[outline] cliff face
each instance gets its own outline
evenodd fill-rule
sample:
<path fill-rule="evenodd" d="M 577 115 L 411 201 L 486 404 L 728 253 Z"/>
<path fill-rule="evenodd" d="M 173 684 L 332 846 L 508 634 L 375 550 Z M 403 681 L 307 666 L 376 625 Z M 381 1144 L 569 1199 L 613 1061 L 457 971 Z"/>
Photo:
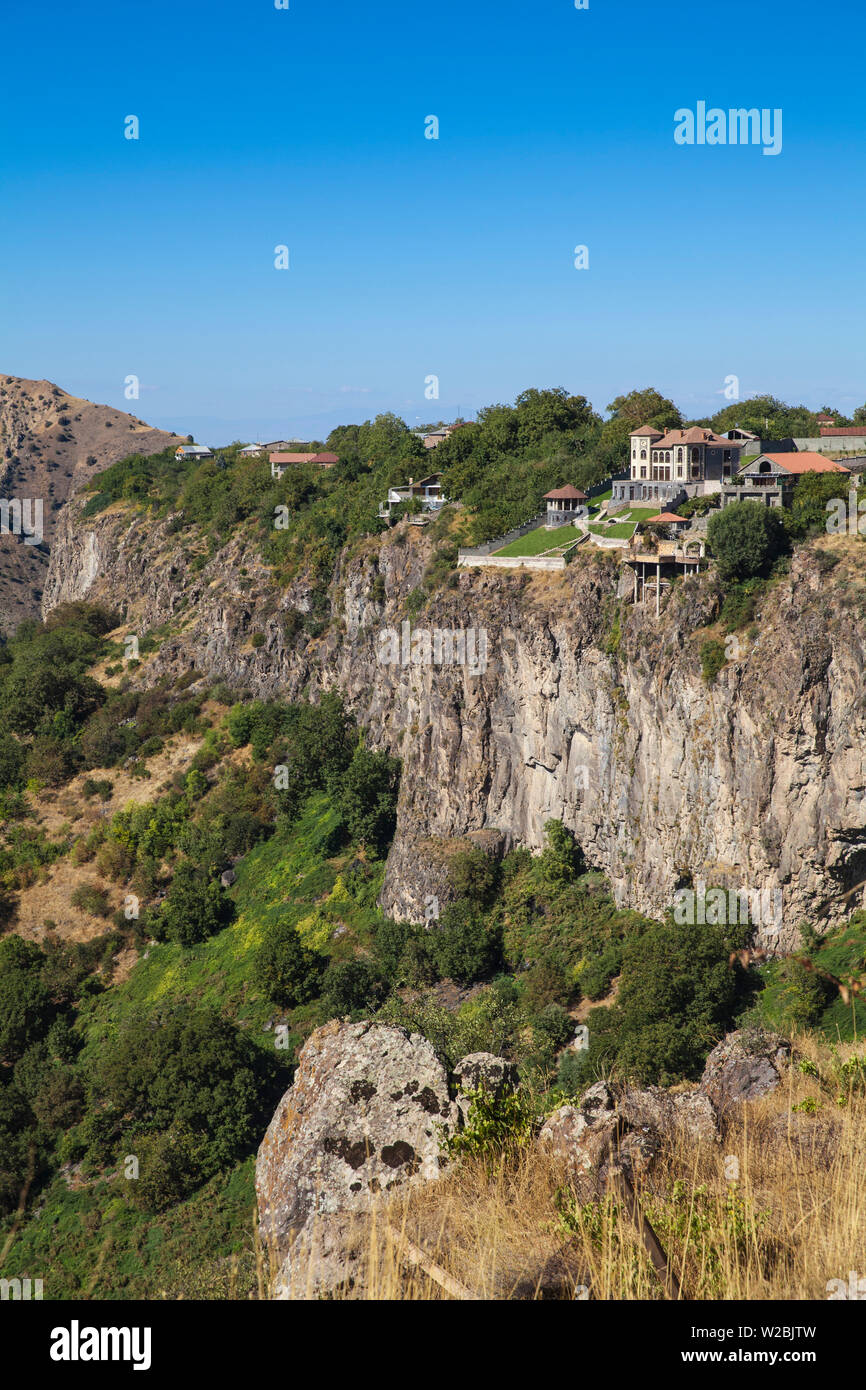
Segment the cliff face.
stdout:
<path fill-rule="evenodd" d="M 56 515 L 63 503 L 94 474 L 133 452 L 147 454 L 160 451 L 178 437 L 149 427 L 135 417 L 114 408 L 71 396 L 50 382 L 0 375 L 0 498 L 42 503 L 43 544 L 26 544 L 17 534 L 0 535 L 0 627 L 11 632 L 23 618 L 38 616 Z"/>
<path fill-rule="evenodd" d="M 498 850 L 512 842 L 540 848 L 545 820 L 559 818 L 574 832 L 589 861 L 610 876 L 619 903 L 659 916 L 689 880 L 740 889 L 781 891 L 781 930 L 758 932 L 759 945 L 791 950 L 803 917 L 827 925 L 861 902 L 860 892 L 843 904 L 839 895 L 866 878 L 864 590 L 855 539 L 835 538 L 799 555 L 762 604 L 751 638 L 708 687 L 700 673 L 699 649 L 718 604 L 715 581 L 707 576 L 678 583 L 661 615 L 626 605 L 616 623 L 619 568 L 613 557 L 586 550 L 561 574 L 460 571 L 413 620 L 414 652 L 401 641 L 406 598 L 419 582 L 432 551 L 425 532 L 403 526 L 342 558 L 331 588 L 334 623 L 323 638 L 286 637 L 287 610 L 308 610 L 310 594 L 303 580 L 280 592 L 238 536 L 196 573 L 182 532 L 115 510 L 81 523 L 78 501 L 64 508 L 52 555 L 43 608 L 80 597 L 124 607 L 129 632 L 169 626 L 146 678 L 194 667 L 204 677 L 249 685 L 258 695 L 295 698 L 303 692 L 338 687 L 372 741 L 404 759 L 397 830 L 382 901 L 394 916 L 423 919 L 426 894 L 442 892 L 451 844 L 468 834 Z M 484 670 L 435 658 L 448 656 L 448 640 L 434 635 L 472 628 Z M 377 572 L 384 579 L 384 604 L 368 597 Z M 820 560 L 827 546 L 840 558 L 830 574 Z M 430 661 L 425 663 L 423 629 L 431 634 Z M 265 644 L 253 649 L 250 637 L 262 632 Z"/>

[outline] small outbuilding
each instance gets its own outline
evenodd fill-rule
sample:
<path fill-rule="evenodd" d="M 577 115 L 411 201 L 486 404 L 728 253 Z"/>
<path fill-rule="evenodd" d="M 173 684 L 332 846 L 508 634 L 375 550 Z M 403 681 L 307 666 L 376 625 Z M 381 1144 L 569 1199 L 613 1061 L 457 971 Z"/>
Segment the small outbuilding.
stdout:
<path fill-rule="evenodd" d="M 570 484 L 561 488 L 552 490 L 545 495 L 546 509 L 547 513 L 545 524 L 546 528 L 554 528 L 572 523 L 580 516 L 586 516 L 585 505 L 589 499 L 586 494 Z"/>

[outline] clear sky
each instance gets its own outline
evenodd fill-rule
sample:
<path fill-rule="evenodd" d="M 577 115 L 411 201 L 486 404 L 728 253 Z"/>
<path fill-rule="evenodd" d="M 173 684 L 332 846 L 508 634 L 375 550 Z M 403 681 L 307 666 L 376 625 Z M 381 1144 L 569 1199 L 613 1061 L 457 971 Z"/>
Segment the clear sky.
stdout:
<path fill-rule="evenodd" d="M 473 411 L 532 386 L 565 385 L 603 409 L 618 392 L 654 384 L 692 416 L 718 409 L 727 376 L 737 375 L 742 397 L 760 392 L 848 410 L 866 401 L 864 103 L 861 61 L 866 20 L 860 0 L 592 1 L 581 11 L 569 0 L 292 0 L 285 11 L 269 0 L 4 1 L 0 132 L 0 372 L 40 378 L 215 444 L 235 438 L 320 437 L 333 425 L 393 408 L 411 423 Z M 783 151 L 770 157 L 755 145 L 676 145 L 674 112 L 706 106 L 782 109 Z M 124 401 L 123 382 L 132 373 L 142 382 L 139 402 Z M 289 246 L 290 269 L 274 269 L 275 246 Z M 589 269 L 573 267 L 578 243 L 589 248 Z M 141 122 L 138 141 L 123 137 L 129 114 Z M 439 400 L 424 399 L 429 375 L 439 377 Z M 439 140 L 424 138 L 429 115 L 439 119 Z"/>

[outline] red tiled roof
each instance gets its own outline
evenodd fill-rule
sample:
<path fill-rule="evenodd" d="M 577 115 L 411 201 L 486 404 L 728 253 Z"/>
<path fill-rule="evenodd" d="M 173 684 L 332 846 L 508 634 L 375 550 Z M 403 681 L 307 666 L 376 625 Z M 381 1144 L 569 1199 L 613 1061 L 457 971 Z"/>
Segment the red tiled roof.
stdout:
<path fill-rule="evenodd" d="M 632 436 L 650 436 L 661 437 L 663 432 L 649 425 L 645 425 L 638 429 L 631 432 Z"/>
<path fill-rule="evenodd" d="M 860 437 L 866 436 L 866 424 L 861 426 L 843 427 L 820 427 L 820 436 L 837 436 Z"/>
<path fill-rule="evenodd" d="M 754 467 L 754 464 L 765 458 L 770 460 L 785 471 L 794 474 L 804 474 L 810 472 L 837 472 L 849 474 L 851 470 L 839 463 L 815 452 L 804 451 L 787 453 L 769 453 L 763 454 L 752 460 L 744 467 Z"/>
<path fill-rule="evenodd" d="M 555 500 L 568 499 L 587 500 L 587 495 L 570 484 L 562 488 L 553 490 L 545 494 L 545 500 Z"/>
<path fill-rule="evenodd" d="M 275 452 L 270 454 L 270 462 L 278 465 L 282 464 L 301 463 L 313 461 L 316 457 L 315 453 L 305 452 Z"/>
<path fill-rule="evenodd" d="M 686 523 L 688 519 L 669 512 L 662 512 L 646 519 L 646 523 L 663 523 L 667 524 L 674 523 Z"/>
<path fill-rule="evenodd" d="M 311 460 L 318 464 L 335 464 L 339 461 L 337 455 L 331 452 L 322 452 L 314 455 Z"/>
<path fill-rule="evenodd" d="M 673 429 L 667 432 L 664 436 L 654 443 L 653 447 L 662 448 L 669 448 L 679 445 L 702 445 L 707 444 L 719 447 L 737 447 L 735 442 L 721 437 L 711 430 L 693 426 L 687 430 Z"/>

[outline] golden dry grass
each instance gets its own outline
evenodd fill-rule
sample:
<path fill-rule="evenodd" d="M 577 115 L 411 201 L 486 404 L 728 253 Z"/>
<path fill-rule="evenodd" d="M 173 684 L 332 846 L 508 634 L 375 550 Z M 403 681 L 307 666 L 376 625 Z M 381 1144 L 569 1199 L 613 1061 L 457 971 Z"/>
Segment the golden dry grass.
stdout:
<path fill-rule="evenodd" d="M 850 1269 L 866 1276 L 866 1096 L 851 1096 L 843 1107 L 812 1078 L 791 1067 L 783 1085 L 772 1095 L 741 1108 L 724 1127 L 721 1144 L 674 1143 L 644 1178 L 638 1192 L 641 1207 L 662 1243 L 685 1298 L 695 1300 L 825 1300 L 830 1279 L 847 1280 Z M 558 1289 L 545 1296 L 660 1300 L 666 1296 L 637 1230 L 615 1194 L 583 1204 L 573 1191 L 562 1163 L 532 1143 L 492 1162 L 464 1160 L 439 1182 L 407 1189 L 369 1216 L 352 1286 L 335 1297 L 373 1300 L 508 1299 L 540 1297 L 541 1271 L 556 1269 Z M 828 1067 L 827 1048 L 806 1039 L 799 1050 Z M 804 1100 L 818 1104 L 815 1114 L 792 1109 Z M 303 1287 L 294 1296 L 311 1296 Z"/>

